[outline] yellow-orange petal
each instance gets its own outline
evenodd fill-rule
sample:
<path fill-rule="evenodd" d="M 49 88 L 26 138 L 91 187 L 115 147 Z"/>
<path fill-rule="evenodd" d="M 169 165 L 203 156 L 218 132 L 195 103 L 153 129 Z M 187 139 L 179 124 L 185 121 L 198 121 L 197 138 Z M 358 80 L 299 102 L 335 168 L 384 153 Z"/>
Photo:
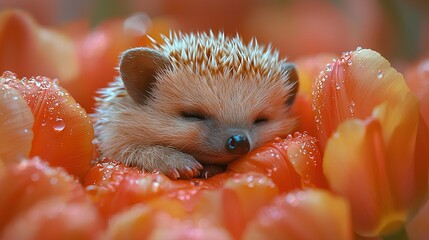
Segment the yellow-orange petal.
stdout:
<path fill-rule="evenodd" d="M 23 158 L 28 158 L 31 149 L 31 145 L 33 138 L 33 133 L 32 129 L 34 122 L 34 118 L 32 113 L 26 102 L 16 90 L 0 83 L 0 130 L 1 134 L 0 143 L 0 161 L 9 162 L 16 162 Z"/>
<path fill-rule="evenodd" d="M 417 100 L 414 95 L 408 94 L 403 98 L 401 104 L 393 105 L 386 102 L 375 109 L 372 117 L 365 120 L 348 120 L 339 125 L 337 132 L 329 139 L 324 156 L 324 171 L 332 190 L 343 196 L 350 202 L 352 214 L 354 230 L 357 234 L 367 237 L 390 234 L 400 229 L 406 221 L 418 195 L 416 191 L 414 156 L 414 150 L 419 117 Z"/>
<path fill-rule="evenodd" d="M 0 72 L 7 71 L 13 71 L 26 76 L 32 76 L 43 75 L 62 79 L 65 81 L 76 77 L 78 73 L 78 64 L 76 50 L 74 43 L 64 35 L 58 32 L 39 26 L 30 15 L 21 10 L 9 9 L 0 12 Z"/>
<path fill-rule="evenodd" d="M 389 62 L 378 53 L 368 49 L 361 49 L 359 48 L 355 51 L 344 53 L 341 58 L 326 65 L 325 69 L 317 79 L 313 88 L 313 109 L 315 116 L 315 120 L 320 141 L 321 150 L 323 151 L 329 138 L 340 123 L 347 119 L 354 118 L 364 119 L 370 116 L 374 107 L 385 101 L 389 101 L 393 105 L 398 104 L 409 91 L 402 74 L 398 73 L 395 69 L 391 67 Z"/>
<path fill-rule="evenodd" d="M 353 239 L 349 209 L 347 202 L 343 199 L 323 190 L 308 189 L 306 190 L 293 192 L 276 197 L 272 203 L 262 208 L 254 220 L 249 223 L 243 235 L 243 239 L 251 240 L 254 239 L 288 239 L 301 240 L 324 239 Z"/>

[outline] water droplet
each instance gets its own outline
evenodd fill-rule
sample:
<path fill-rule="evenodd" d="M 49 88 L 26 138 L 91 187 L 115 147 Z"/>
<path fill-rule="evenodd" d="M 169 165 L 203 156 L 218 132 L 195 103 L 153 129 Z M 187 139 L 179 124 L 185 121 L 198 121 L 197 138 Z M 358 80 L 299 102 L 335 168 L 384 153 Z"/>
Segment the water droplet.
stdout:
<path fill-rule="evenodd" d="M 44 127 L 46 124 L 46 120 L 44 118 L 41 122 L 41 126 Z"/>
<path fill-rule="evenodd" d="M 382 70 L 379 70 L 377 74 L 377 78 L 380 79 L 383 77 L 383 73 Z"/>
<path fill-rule="evenodd" d="M 55 177 L 54 177 L 50 179 L 50 184 L 52 185 L 56 185 L 58 183 L 58 179 Z"/>
<path fill-rule="evenodd" d="M 350 106 L 350 112 L 351 116 L 354 116 L 355 108 L 356 105 L 354 101 L 351 101 Z"/>
<path fill-rule="evenodd" d="M 351 66 L 352 64 L 352 60 L 350 58 L 347 62 L 348 66 Z"/>
<path fill-rule="evenodd" d="M 31 175 L 31 180 L 34 182 L 38 181 L 40 179 L 40 175 L 37 173 L 35 173 Z"/>
<path fill-rule="evenodd" d="M 334 85 L 336 86 L 336 90 L 339 90 L 340 89 L 340 85 L 337 83 Z"/>
<path fill-rule="evenodd" d="M 356 49 L 356 53 L 360 53 L 362 49 L 362 47 L 358 46 Z"/>
<path fill-rule="evenodd" d="M 59 132 L 61 132 L 63 129 L 64 131 L 64 129 L 66 125 L 63 119 L 59 118 L 56 118 L 55 122 L 53 126 L 54 131 Z"/>
<path fill-rule="evenodd" d="M 326 64 L 326 66 L 325 70 L 328 72 L 332 71 L 332 67 L 333 68 L 331 64 Z"/>

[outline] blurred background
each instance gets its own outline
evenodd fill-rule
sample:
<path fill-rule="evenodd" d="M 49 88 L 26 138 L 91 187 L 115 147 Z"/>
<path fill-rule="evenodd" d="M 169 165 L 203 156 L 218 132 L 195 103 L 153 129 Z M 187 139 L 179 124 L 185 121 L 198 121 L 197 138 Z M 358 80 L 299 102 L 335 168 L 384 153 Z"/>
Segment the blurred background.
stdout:
<path fill-rule="evenodd" d="M 93 27 L 107 19 L 118 17 L 126 17 L 136 13 L 143 13 L 152 19 L 163 19 L 173 29 L 185 32 L 194 31 L 221 30 L 229 34 L 239 33 L 244 38 L 257 37 L 262 43 L 271 43 L 281 51 L 282 55 L 294 57 L 322 52 L 332 52 L 336 53 L 353 49 L 359 46 L 366 48 L 373 48 L 389 58 L 396 58 L 413 59 L 429 52 L 429 1 L 425 0 L 270 0 L 180 0 L 31 0 L 0 0 L 0 9 L 11 8 L 18 8 L 25 9 L 41 24 L 48 26 L 60 26 L 76 20 L 87 19 Z"/>
<path fill-rule="evenodd" d="M 411 63 L 429 57 L 429 1 L 425 0 L 182 0 L 9 0 L 0 0 L 0 71 L 11 70 L 22 76 L 43 75 L 60 79 L 65 87 L 78 99 L 93 97 L 95 89 L 106 85 L 116 73 L 114 69 L 120 52 L 131 47 L 150 44 L 145 35 L 148 34 L 158 40 L 160 34 L 168 34 L 170 30 L 186 32 L 203 31 L 223 31 L 228 35 L 241 35 L 245 42 L 255 36 L 259 43 L 270 44 L 279 51 L 282 57 L 287 57 L 293 61 L 309 56 L 328 54 L 339 56 L 342 52 L 353 50 L 358 47 L 375 49 L 391 62 L 394 67 L 401 71 Z M 81 104 L 90 109 L 92 103 L 86 104 L 82 99 Z M 79 91 L 74 89 L 75 84 L 79 84 Z"/>

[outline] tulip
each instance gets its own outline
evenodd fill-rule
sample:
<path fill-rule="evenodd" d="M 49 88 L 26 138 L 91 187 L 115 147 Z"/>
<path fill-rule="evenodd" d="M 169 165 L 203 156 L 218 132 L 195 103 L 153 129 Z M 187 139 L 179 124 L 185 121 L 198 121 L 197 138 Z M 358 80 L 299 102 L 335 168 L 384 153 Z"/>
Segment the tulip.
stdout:
<path fill-rule="evenodd" d="M 373 237 L 393 234 L 400 231 L 427 191 L 428 155 L 418 155 L 418 148 L 428 136 L 425 127 L 421 125 L 418 99 L 409 90 L 401 74 L 391 67 L 388 61 L 374 51 L 362 49 L 346 53 L 341 58 L 328 65 L 315 84 L 313 108 L 315 112 L 321 145 L 324 150 L 324 171 L 333 192 L 345 197 L 350 203 L 355 234 L 366 237 Z"/>

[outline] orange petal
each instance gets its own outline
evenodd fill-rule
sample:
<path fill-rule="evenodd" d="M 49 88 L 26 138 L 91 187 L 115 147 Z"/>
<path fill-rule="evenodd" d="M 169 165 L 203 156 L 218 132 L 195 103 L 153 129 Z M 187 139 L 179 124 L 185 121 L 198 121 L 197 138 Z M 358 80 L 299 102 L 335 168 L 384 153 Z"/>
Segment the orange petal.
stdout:
<path fill-rule="evenodd" d="M 299 79 L 299 89 L 298 93 L 301 93 L 311 98 L 312 96 L 312 87 L 316 79 L 319 75 L 321 71 L 325 69 L 325 65 L 330 62 L 338 56 L 331 54 L 320 54 L 309 57 L 301 57 L 294 61 L 296 65 L 297 70 Z"/>
<path fill-rule="evenodd" d="M 429 221 L 428 223 L 429 215 L 429 200 L 426 201 L 426 202 L 413 219 L 408 223 L 407 227 L 407 231 L 409 238 L 409 239 L 414 240 L 425 239 L 429 239 Z"/>
<path fill-rule="evenodd" d="M 287 192 L 298 188 L 307 187 L 325 187 L 325 180 L 322 171 L 321 156 L 314 138 L 306 134 L 295 133 L 294 136 L 290 135 L 284 139 L 278 138 L 246 155 L 246 156 L 231 163 L 228 167 L 229 170 L 238 173 L 255 172 L 269 176 L 279 188 L 280 192 Z"/>
<path fill-rule="evenodd" d="M 32 129 L 34 122 L 34 118 L 32 113 L 26 102 L 15 89 L 0 84 L 0 131 L 2 134 L 0 141 L 0 161 L 9 162 L 16 162 L 21 159 L 29 157 L 33 135 Z"/>
<path fill-rule="evenodd" d="M 405 72 L 405 76 L 407 83 L 410 88 L 416 95 L 420 101 L 420 111 L 426 124 L 429 125 L 429 58 L 428 58 L 421 61 L 414 65 L 410 66 L 408 70 Z"/>
<path fill-rule="evenodd" d="M 43 75 L 68 80 L 77 76 L 78 70 L 78 65 L 76 51 L 74 44 L 70 39 L 60 33 L 39 26 L 29 14 L 19 10 L 5 10 L 0 12 L 0 72 L 7 71 L 13 71 L 26 76 L 30 76 Z"/>
<path fill-rule="evenodd" d="M 147 203 L 154 199 L 158 200 L 163 197 L 179 200 L 183 206 L 188 208 L 192 208 L 200 191 L 206 189 L 213 189 L 215 184 L 210 183 L 211 179 L 205 180 L 201 179 L 181 180 L 173 181 L 161 174 L 155 173 L 148 173 L 140 171 L 139 169 L 126 166 L 119 162 L 111 161 L 106 159 L 96 164 L 88 173 L 85 178 L 84 185 L 89 195 L 95 203 L 104 217 L 109 217 L 121 211 L 143 202 Z M 227 176 L 223 176 L 223 173 L 214 177 L 216 182 L 217 176 L 223 178 L 220 182 L 224 182 Z"/>
<path fill-rule="evenodd" d="M 372 117 L 365 121 L 359 120 L 349 120 L 339 125 L 338 130 L 328 142 L 324 157 L 324 171 L 333 191 L 343 196 L 350 202 L 353 220 L 354 230 L 357 234 L 367 237 L 390 234 L 400 229 L 406 220 L 416 199 L 414 159 L 413 155 L 418 123 L 418 106 L 416 98 L 408 93 L 400 104 L 392 105 L 386 102 L 375 109 Z"/>
<path fill-rule="evenodd" d="M 5 171 L 0 176 L 0 187 L 2 194 L 0 201 L 0 231 L 5 227 L 5 225 L 20 214 L 26 212 L 38 203 L 44 201 L 53 197 L 58 198 L 65 202 L 80 202 L 86 199 L 83 189 L 77 180 L 62 170 L 50 167 L 44 162 L 36 158 L 34 159 L 21 161 L 20 163 L 14 163 L 5 167 Z"/>
<path fill-rule="evenodd" d="M 314 121 L 314 114 L 312 110 L 312 87 L 316 79 L 324 68 L 325 64 L 332 61 L 336 56 L 331 54 L 322 54 L 310 57 L 306 57 L 300 58 L 295 61 L 296 67 L 298 73 L 299 81 L 299 89 L 294 103 L 291 110 L 293 115 L 299 119 L 299 123 L 297 131 L 302 132 L 306 132 L 312 136 L 317 136 L 316 125 Z"/>
<path fill-rule="evenodd" d="M 97 239 L 100 235 L 103 225 L 96 209 L 89 201 L 73 202 L 75 203 L 66 202 L 60 197 L 56 198 L 54 197 L 36 204 L 26 212 L 21 214 L 8 224 L 3 232 L 2 237 L 5 239 L 71 239 Z"/>
<path fill-rule="evenodd" d="M 193 211 L 196 219 L 204 219 L 219 225 L 225 227 L 228 231 L 235 239 L 239 239 L 248 221 L 256 215 L 259 209 L 270 202 L 278 193 L 278 189 L 271 179 L 262 175 L 251 173 L 245 174 L 237 174 L 229 179 L 220 190 L 204 192 Z"/>
<path fill-rule="evenodd" d="M 208 221 L 189 218 L 179 217 L 170 214 L 170 212 L 159 209 L 155 209 L 149 205 L 137 205 L 129 210 L 116 215 L 110 220 L 110 223 L 106 233 L 107 239 L 187 239 L 232 239 L 229 233 L 223 228 Z M 170 201 L 165 203 L 167 204 L 175 203 Z"/>
<path fill-rule="evenodd" d="M 320 144 L 322 151 L 325 147 L 327 141 L 340 123 L 347 119 L 354 118 L 364 119 L 371 115 L 373 108 L 385 101 L 389 101 L 393 105 L 398 104 L 409 91 L 402 75 L 389 65 L 391 64 L 377 52 L 367 49 L 358 49 L 355 51 L 344 53 L 341 58 L 326 65 L 326 69 L 321 74 L 317 80 L 313 88 L 313 109 L 319 134 Z"/>
<path fill-rule="evenodd" d="M 85 112 L 64 89 L 57 85 L 57 81 L 42 77 L 17 79 L 16 76 L 9 72 L 5 72 L 0 80 L 3 84 L 16 89 L 26 101 L 33 114 L 35 120 L 33 128 L 34 137 L 30 156 L 38 156 L 47 161 L 53 166 L 60 166 L 66 169 L 70 173 L 82 178 L 89 169 L 93 154 L 93 147 L 92 143 L 93 135 L 93 127 L 88 116 Z"/>
<path fill-rule="evenodd" d="M 328 192 L 314 189 L 308 189 L 306 190 L 293 192 L 276 197 L 272 203 L 262 208 L 254 220 L 249 223 L 243 236 L 243 239 L 294 239 L 298 240 L 327 239 L 353 239 L 349 209 L 345 200 L 339 197 L 334 196 Z"/>

